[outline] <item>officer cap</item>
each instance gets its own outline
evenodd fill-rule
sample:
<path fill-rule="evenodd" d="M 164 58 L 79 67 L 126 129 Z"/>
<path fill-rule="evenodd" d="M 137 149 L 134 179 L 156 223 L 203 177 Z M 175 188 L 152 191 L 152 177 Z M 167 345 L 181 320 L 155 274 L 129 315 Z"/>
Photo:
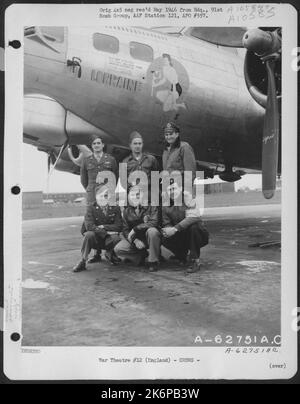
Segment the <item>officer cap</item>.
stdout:
<path fill-rule="evenodd" d="M 164 129 L 164 133 L 165 135 L 170 134 L 172 134 L 174 132 L 179 133 L 180 131 L 178 125 L 177 125 L 173 122 L 169 122 L 165 125 Z"/>

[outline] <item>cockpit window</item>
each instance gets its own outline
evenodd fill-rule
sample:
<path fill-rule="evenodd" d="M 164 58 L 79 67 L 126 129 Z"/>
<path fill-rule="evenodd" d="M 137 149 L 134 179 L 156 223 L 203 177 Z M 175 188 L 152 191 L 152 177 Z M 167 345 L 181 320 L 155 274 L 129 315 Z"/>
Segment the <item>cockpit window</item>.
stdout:
<path fill-rule="evenodd" d="M 119 41 L 116 37 L 108 35 L 97 33 L 96 32 L 93 36 L 93 45 L 97 50 L 112 53 L 118 53 L 119 49 Z"/>
<path fill-rule="evenodd" d="M 129 47 L 130 45 L 130 54 L 133 58 L 144 61 L 148 62 L 152 62 L 153 60 L 153 49 L 149 46 L 141 43 L 135 42 L 130 42 Z"/>
<path fill-rule="evenodd" d="M 44 26 L 40 27 L 41 32 L 46 39 L 50 41 L 55 42 L 61 43 L 64 42 L 64 27 L 47 26 Z"/>

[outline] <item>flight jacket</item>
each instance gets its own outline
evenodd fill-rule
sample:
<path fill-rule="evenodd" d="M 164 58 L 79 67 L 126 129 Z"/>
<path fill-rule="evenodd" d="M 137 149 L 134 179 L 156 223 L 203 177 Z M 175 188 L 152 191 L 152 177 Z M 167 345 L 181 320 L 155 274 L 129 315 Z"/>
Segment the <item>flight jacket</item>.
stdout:
<path fill-rule="evenodd" d="M 204 227 L 205 227 L 199 211 L 199 213 L 195 213 L 196 211 L 194 207 L 189 207 L 184 204 L 181 206 L 174 206 L 176 205 L 166 206 L 162 207 L 162 227 L 175 227 L 179 231 L 185 230 L 190 226 L 196 223 L 200 223 Z"/>
<path fill-rule="evenodd" d="M 170 173 L 173 171 L 180 171 L 183 175 L 184 171 L 190 171 L 193 173 L 192 178 L 194 179 L 196 175 L 196 161 L 193 149 L 187 142 L 181 141 L 177 144 L 172 146 L 168 149 L 167 147 L 163 152 L 162 158 L 163 164 L 163 169 Z"/>
<path fill-rule="evenodd" d="M 132 241 L 137 238 L 143 241 L 145 240 L 145 235 L 147 230 L 152 227 L 158 227 L 158 208 L 150 206 L 143 207 L 142 205 L 140 208 L 140 213 L 138 217 L 135 211 L 135 207 L 129 206 L 123 211 L 123 235 L 127 240 L 129 234 L 132 229 L 136 232 L 132 240 Z"/>

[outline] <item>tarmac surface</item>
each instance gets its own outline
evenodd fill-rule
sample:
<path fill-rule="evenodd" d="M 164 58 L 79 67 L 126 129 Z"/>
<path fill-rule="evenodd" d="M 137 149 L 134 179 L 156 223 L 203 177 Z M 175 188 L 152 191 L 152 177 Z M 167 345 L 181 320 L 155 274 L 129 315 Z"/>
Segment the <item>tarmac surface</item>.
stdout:
<path fill-rule="evenodd" d="M 80 233 L 82 217 L 28 220 L 23 222 L 23 245 L 22 346 L 210 346 L 218 344 L 219 338 L 252 336 L 252 345 L 260 345 L 261 338 L 266 336 L 269 342 L 280 333 L 281 265 L 280 247 L 261 248 L 248 246 L 253 243 L 273 240 L 281 241 L 280 205 L 268 205 L 224 207 L 206 209 L 204 218 L 210 234 L 210 244 L 201 250 L 201 271 L 190 275 L 173 260 L 167 260 L 156 273 L 148 273 L 146 269 L 127 265 L 111 266 L 104 260 L 97 264 L 89 264 L 87 271 L 75 274 L 71 269 L 79 261 L 82 237 Z"/>

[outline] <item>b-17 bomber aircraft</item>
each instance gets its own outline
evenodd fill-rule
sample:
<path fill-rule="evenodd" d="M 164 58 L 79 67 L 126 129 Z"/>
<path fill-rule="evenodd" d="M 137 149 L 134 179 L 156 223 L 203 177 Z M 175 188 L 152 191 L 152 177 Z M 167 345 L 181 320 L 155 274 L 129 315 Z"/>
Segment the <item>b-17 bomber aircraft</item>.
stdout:
<path fill-rule="evenodd" d="M 56 169 L 78 174 L 83 156 L 89 155 L 92 151 L 88 148 L 92 134 L 98 133 L 119 162 L 129 153 L 128 136 L 135 129 L 143 135 L 146 150 L 159 157 L 163 150 L 162 128 L 167 121 L 175 120 L 180 127 L 182 139 L 190 143 L 194 150 L 199 170 L 203 170 L 206 178 L 219 175 L 222 180 L 231 182 L 239 179 L 247 172 L 262 171 L 264 197 L 271 198 L 274 193 L 277 175 L 280 171 L 279 144 L 280 138 L 281 56 L 281 28 L 260 28 L 248 30 L 244 28 L 200 27 L 161 27 L 149 28 L 122 26 L 80 27 L 31 26 L 25 28 L 24 81 L 24 141 L 47 153 L 49 164 L 54 164 Z"/>

